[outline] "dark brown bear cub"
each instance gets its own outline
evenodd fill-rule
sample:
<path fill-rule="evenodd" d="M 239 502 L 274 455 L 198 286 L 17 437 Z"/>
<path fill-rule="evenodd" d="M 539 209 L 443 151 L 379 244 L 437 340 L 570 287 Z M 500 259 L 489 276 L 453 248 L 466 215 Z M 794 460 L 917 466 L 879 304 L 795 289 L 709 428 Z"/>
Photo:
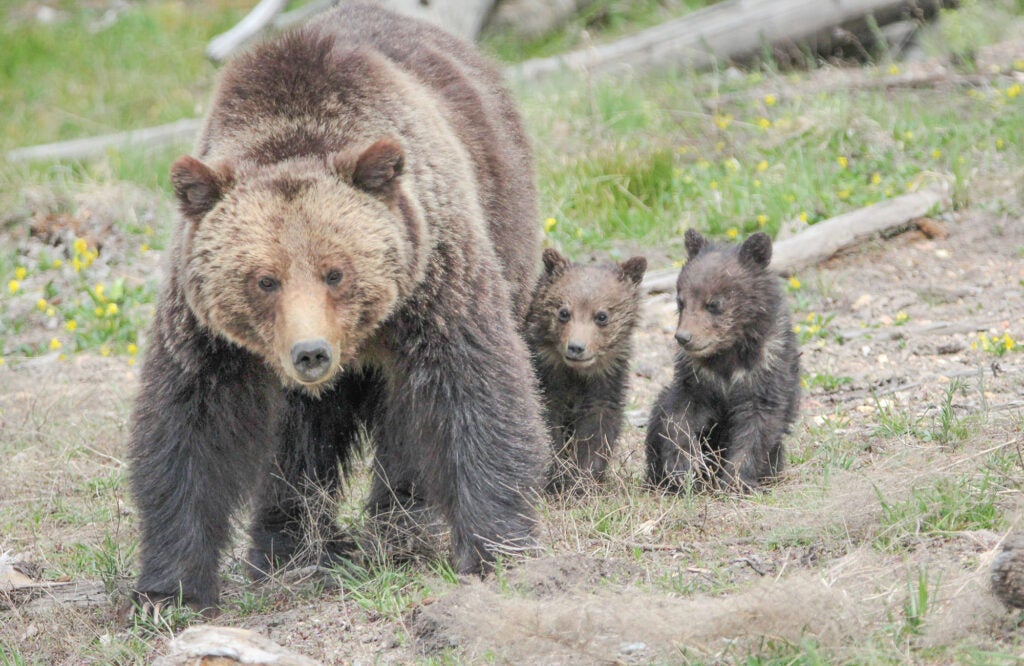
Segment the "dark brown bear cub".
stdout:
<path fill-rule="evenodd" d="M 693 484 L 741 491 L 755 489 L 778 474 L 783 464 L 783 439 L 796 417 L 799 395 L 799 353 L 790 318 L 777 277 L 768 270 L 772 248 L 769 236 L 756 232 L 739 246 L 711 244 L 694 230 L 689 230 L 684 238 L 689 260 L 680 271 L 677 282 L 678 325 L 675 336 L 680 348 L 676 357 L 672 383 L 660 393 L 650 417 L 646 441 L 647 475 L 650 484 L 678 491 Z"/>
<path fill-rule="evenodd" d="M 582 487 L 585 480 L 602 481 L 621 428 L 631 349 L 631 338 L 637 319 L 640 283 L 646 268 L 646 258 L 635 257 L 614 266 L 573 264 L 552 248 L 543 252 L 544 271 L 535 291 L 527 322 L 527 340 L 540 384 L 545 415 L 556 455 L 548 487 L 553 492 Z"/>
<path fill-rule="evenodd" d="M 374 445 L 373 480 L 366 511 L 376 523 L 400 514 L 440 520 L 449 528 L 455 569 L 464 573 L 482 571 L 499 553 L 532 548 L 534 502 L 550 458 L 528 351 L 520 331 L 537 274 L 540 239 L 530 148 L 513 101 L 501 85 L 501 74 L 471 46 L 433 27 L 369 5 L 344 3 L 300 28 L 235 57 L 224 69 L 194 155 L 181 157 L 170 170 L 181 213 L 143 369 L 130 438 L 131 485 L 141 533 L 136 601 L 144 605 L 171 597 L 196 607 L 214 606 L 218 599 L 218 565 L 246 501 L 254 499 L 249 565 L 256 576 L 293 562 L 332 562 L 351 546 L 335 521 L 335 502 L 365 433 Z"/>

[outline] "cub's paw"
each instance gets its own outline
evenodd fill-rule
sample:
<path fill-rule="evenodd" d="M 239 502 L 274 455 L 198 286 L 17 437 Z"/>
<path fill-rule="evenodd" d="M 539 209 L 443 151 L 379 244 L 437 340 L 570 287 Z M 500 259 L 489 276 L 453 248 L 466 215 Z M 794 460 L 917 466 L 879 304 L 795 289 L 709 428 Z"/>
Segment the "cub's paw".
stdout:
<path fill-rule="evenodd" d="M 118 610 L 118 617 L 121 624 L 137 626 L 149 626 L 155 629 L 176 629 L 194 622 L 213 619 L 219 612 L 215 604 L 202 602 L 179 594 L 173 595 L 160 592 L 148 592 L 132 591 Z"/>

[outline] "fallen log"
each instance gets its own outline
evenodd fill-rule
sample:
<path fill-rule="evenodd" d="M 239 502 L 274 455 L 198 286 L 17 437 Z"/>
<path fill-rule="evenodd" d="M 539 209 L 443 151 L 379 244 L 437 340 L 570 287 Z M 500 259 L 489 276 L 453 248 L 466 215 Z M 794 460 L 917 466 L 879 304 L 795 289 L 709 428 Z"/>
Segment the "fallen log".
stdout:
<path fill-rule="evenodd" d="M 206 51 L 207 58 L 218 63 L 224 60 L 241 45 L 259 33 L 278 16 L 287 4 L 287 0 L 261 0 L 239 23 L 227 31 L 213 38 L 208 44 Z"/>
<path fill-rule="evenodd" d="M 716 63 L 748 59 L 769 49 L 779 52 L 800 51 L 802 45 L 810 44 L 817 51 L 832 49 L 836 43 L 867 39 L 878 26 L 904 19 L 908 16 L 932 16 L 939 8 L 956 4 L 950 0 L 751 0 L 727 0 L 614 42 L 551 57 L 530 60 L 510 69 L 512 79 L 530 80 L 566 71 L 596 75 L 619 71 L 671 66 L 704 69 Z"/>
<path fill-rule="evenodd" d="M 15 149 L 7 152 L 6 159 L 11 162 L 19 162 L 43 160 L 78 160 L 93 157 L 112 149 L 120 150 L 139 147 L 153 147 L 193 140 L 202 125 L 202 119 L 183 119 L 165 125 L 67 141 L 44 144 Z"/>
<path fill-rule="evenodd" d="M 41 568 L 36 565 L 21 560 L 17 557 L 5 552 L 0 552 L 0 611 L 13 609 L 26 610 L 36 610 L 60 606 L 97 606 L 109 604 L 109 596 L 103 583 L 99 581 L 75 581 L 63 582 L 42 580 L 39 576 Z"/>
<path fill-rule="evenodd" d="M 191 666 L 197 664 L 242 664 L 288 666 L 321 666 L 321 662 L 311 659 L 287 649 L 254 631 L 230 627 L 203 625 L 187 629 L 170 642 L 167 654 L 154 661 L 154 666 Z"/>
<path fill-rule="evenodd" d="M 808 227 L 791 237 L 774 244 L 770 269 L 784 275 L 828 259 L 840 251 L 854 246 L 878 235 L 911 225 L 914 219 L 925 216 L 936 208 L 947 208 L 951 203 L 951 186 L 948 181 L 941 181 L 932 186 L 828 219 Z M 640 288 L 649 293 L 672 291 L 675 287 L 678 268 L 648 272 Z"/>

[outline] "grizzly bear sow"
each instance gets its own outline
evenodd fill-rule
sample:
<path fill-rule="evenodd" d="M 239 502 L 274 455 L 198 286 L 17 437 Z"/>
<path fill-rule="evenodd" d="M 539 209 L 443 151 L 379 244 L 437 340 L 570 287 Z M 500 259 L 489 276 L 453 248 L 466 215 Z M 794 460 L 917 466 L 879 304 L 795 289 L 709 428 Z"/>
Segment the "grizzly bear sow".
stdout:
<path fill-rule="evenodd" d="M 647 478 L 654 485 L 680 491 L 692 483 L 741 491 L 753 489 L 777 475 L 783 463 L 783 437 L 795 419 L 799 396 L 799 352 L 778 278 L 768 270 L 772 250 L 770 237 L 756 232 L 738 246 L 708 243 L 697 231 L 689 230 L 684 238 L 689 259 L 679 273 L 677 284 L 678 327 L 674 336 L 679 344 L 672 383 L 661 392 L 651 413 L 646 440 Z"/>
<path fill-rule="evenodd" d="M 535 290 L 527 321 L 527 340 L 540 384 L 545 415 L 556 456 L 547 488 L 554 493 L 567 489 L 584 489 L 585 480 L 602 481 L 612 451 L 620 432 L 632 349 L 631 340 L 637 319 L 640 296 L 639 287 L 646 269 L 646 258 L 635 257 L 613 266 L 573 264 L 552 248 L 543 252 L 544 271 Z"/>
<path fill-rule="evenodd" d="M 182 215 L 169 256 L 169 273 L 151 335 L 131 432 L 131 484 L 141 527 L 141 572 L 136 588 L 140 601 L 177 597 L 192 606 L 210 606 L 218 600 L 218 564 L 234 518 L 251 495 L 256 496 L 249 566 L 257 576 L 298 557 L 316 561 L 344 555 L 349 546 L 330 508 L 363 432 L 375 443 L 374 478 L 367 512 L 376 517 L 404 511 L 438 517 L 449 525 L 457 571 L 476 572 L 500 551 L 530 547 L 535 518 L 530 498 L 541 482 L 548 456 L 528 352 L 515 324 L 525 316 L 540 249 L 530 151 L 517 112 L 493 68 L 468 45 L 432 27 L 372 7 L 346 4 L 304 27 L 235 58 L 224 70 L 194 157 L 181 157 L 170 172 Z"/>

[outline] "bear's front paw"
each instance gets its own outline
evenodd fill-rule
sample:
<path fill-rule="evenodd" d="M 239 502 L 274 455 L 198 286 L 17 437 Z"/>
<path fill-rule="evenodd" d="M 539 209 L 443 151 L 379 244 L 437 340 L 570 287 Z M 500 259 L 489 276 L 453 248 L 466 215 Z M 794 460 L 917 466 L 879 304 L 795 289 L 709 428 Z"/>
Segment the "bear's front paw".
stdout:
<path fill-rule="evenodd" d="M 205 620 L 213 619 L 219 612 L 216 605 L 180 595 L 152 591 L 146 592 L 132 591 L 117 613 L 121 624 L 151 624 L 155 627 L 168 627 L 173 628 L 188 620 L 183 615 L 196 615 Z"/>

